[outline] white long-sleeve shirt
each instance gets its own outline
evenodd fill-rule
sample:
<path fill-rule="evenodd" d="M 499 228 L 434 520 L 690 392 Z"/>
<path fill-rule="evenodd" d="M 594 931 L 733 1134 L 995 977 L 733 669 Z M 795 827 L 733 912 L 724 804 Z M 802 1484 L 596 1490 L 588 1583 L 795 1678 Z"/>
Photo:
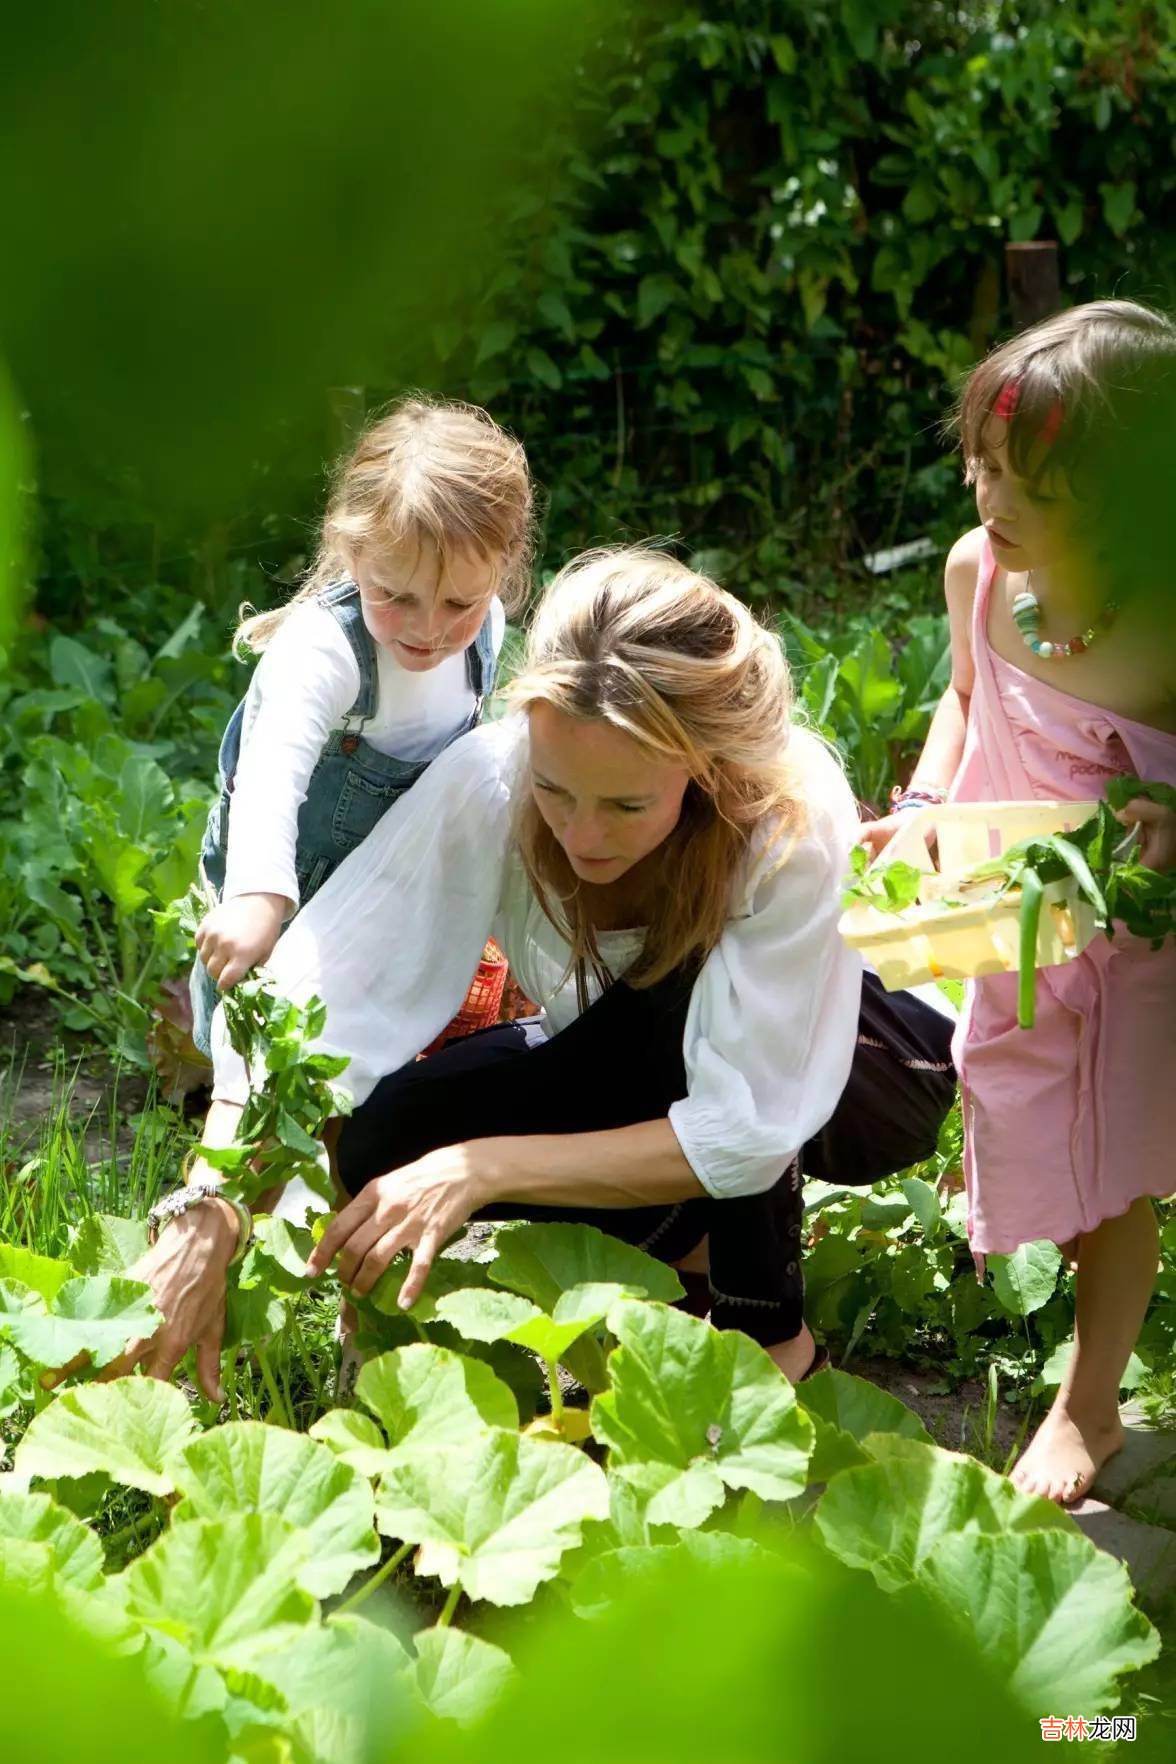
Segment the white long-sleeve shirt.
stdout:
<path fill-rule="evenodd" d="M 247 691 L 238 764 L 231 798 L 224 900 L 248 893 L 274 893 L 299 904 L 295 865 L 298 817 L 314 768 L 332 731 L 342 729 L 361 688 L 359 666 L 348 639 L 330 610 L 312 600 L 296 605 L 263 652 Z M 431 760 L 472 716 L 475 705 L 464 652 L 446 658 L 434 669 L 418 672 L 404 669 L 389 650 L 377 644 L 376 712 L 363 726 L 362 737 L 378 751 L 408 761 Z M 500 651 L 506 622 L 501 603 L 495 598 L 491 608 L 493 648 Z"/>
<path fill-rule="evenodd" d="M 269 964 L 278 991 L 302 1004 L 315 993 L 327 1006 L 326 1031 L 317 1046 L 351 1059 L 341 1081 L 356 1103 L 439 1034 L 461 1003 L 488 934 L 496 937 L 525 993 L 541 1005 L 547 1033 L 557 1033 L 577 1014 L 574 981 L 562 982 L 570 947 L 536 901 L 511 834 L 512 798 L 526 786 L 527 733 L 521 718 L 478 728 L 451 745 L 338 869 L 280 939 Z M 811 734 L 795 729 L 791 740 L 803 783 L 808 822 L 781 864 L 752 851 L 735 881 L 730 920 L 695 981 L 683 1041 L 689 1095 L 671 1106 L 669 1120 L 690 1168 L 716 1198 L 765 1190 L 779 1179 L 793 1155 L 830 1117 L 848 1078 L 856 1038 L 861 982 L 861 962 L 837 934 L 842 882 L 858 825 L 853 799 L 839 764 Z M 227 1044 L 219 1007 L 213 1029 L 216 1098 L 243 1103 L 249 1091 L 243 1065 Z M 616 977 L 640 950 L 641 933 L 619 932 L 601 937 L 601 954 Z"/>

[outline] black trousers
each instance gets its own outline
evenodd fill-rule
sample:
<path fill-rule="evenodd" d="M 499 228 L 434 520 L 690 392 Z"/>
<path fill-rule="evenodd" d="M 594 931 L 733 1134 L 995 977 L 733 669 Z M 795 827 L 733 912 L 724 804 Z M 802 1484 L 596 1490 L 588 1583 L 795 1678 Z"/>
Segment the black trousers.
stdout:
<path fill-rule="evenodd" d="M 804 1321 L 801 1252 L 803 1171 L 838 1181 L 867 1183 L 929 1155 L 954 1094 L 949 1021 L 907 994 L 889 995 L 867 974 L 854 1067 L 845 1093 L 832 1120 L 766 1192 L 717 1200 L 705 1196 L 671 1205 L 617 1208 L 495 1204 L 477 1217 L 589 1222 L 672 1263 L 709 1237 L 711 1318 L 718 1327 L 736 1327 L 767 1345 L 795 1337 Z M 615 983 L 570 1026 L 548 1040 L 528 1021 L 498 1025 L 449 1045 L 425 1061 L 411 1063 L 383 1080 L 342 1128 L 337 1153 L 341 1181 L 352 1195 L 377 1175 L 407 1165 L 431 1150 L 483 1137 L 604 1131 L 660 1118 L 687 1092 L 682 1039 L 694 973 L 676 973 L 647 989 Z"/>

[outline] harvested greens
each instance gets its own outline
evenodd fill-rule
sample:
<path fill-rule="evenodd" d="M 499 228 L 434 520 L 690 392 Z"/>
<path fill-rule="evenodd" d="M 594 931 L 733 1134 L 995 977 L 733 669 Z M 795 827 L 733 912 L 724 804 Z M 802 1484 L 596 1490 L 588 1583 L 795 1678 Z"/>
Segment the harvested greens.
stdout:
<path fill-rule="evenodd" d="M 1176 874 L 1155 872 L 1139 862 L 1132 839 L 1114 813 L 1135 798 L 1146 797 L 1176 811 L 1176 788 L 1127 776 L 1109 781 L 1105 800 L 1094 815 L 1071 833 L 1040 836 L 1013 845 L 998 858 L 975 866 L 951 880 L 950 889 L 933 903 L 944 912 L 974 902 L 982 892 L 998 899 L 1020 895 L 1018 1021 L 1022 1028 L 1032 1028 L 1035 1018 L 1035 958 L 1045 889 L 1052 883 L 1068 879 L 1093 910 L 1097 927 L 1112 938 L 1117 928 L 1159 947 L 1167 935 L 1176 935 Z M 844 898 L 845 906 L 865 904 L 884 912 L 899 914 L 915 903 L 928 874 L 905 862 L 870 867 L 866 852 L 856 848 Z"/>

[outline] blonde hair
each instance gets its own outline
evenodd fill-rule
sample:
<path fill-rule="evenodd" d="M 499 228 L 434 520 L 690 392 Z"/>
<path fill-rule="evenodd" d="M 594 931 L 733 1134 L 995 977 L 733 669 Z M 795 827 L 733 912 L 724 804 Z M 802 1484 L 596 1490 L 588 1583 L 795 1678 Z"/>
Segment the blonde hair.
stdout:
<path fill-rule="evenodd" d="M 1007 432 L 1008 459 L 1013 472 L 1033 485 L 1059 474 L 1081 506 L 1078 517 L 1109 562 L 1108 574 L 1129 575 L 1137 569 L 1169 570 L 1176 532 L 1171 511 L 1170 469 L 1176 448 L 1176 324 L 1164 314 L 1129 300 L 1098 300 L 1050 316 L 993 350 L 966 378 L 948 425 L 958 438 L 969 483 L 984 449 L 985 428 L 1005 390 L 1013 394 Z"/>
<path fill-rule="evenodd" d="M 564 568 L 547 589 L 531 623 L 523 669 L 508 689 L 512 702 L 525 709 L 543 701 L 571 718 L 606 721 L 660 758 L 686 767 L 690 776 L 679 823 L 663 843 L 643 952 L 625 977 L 634 986 L 650 986 L 686 962 L 702 960 L 717 943 L 730 915 L 733 880 L 755 830 L 766 825 L 773 845 L 802 824 L 802 806 L 787 751 L 792 687 L 781 646 L 732 595 L 662 551 L 625 548 L 583 554 Z M 572 969 L 581 980 L 587 964 L 605 977 L 590 915 L 592 889 L 581 887 L 563 850 L 527 792 L 520 800 L 515 832 L 529 879 L 547 916 L 570 940 Z"/>
<path fill-rule="evenodd" d="M 324 518 L 318 555 L 307 580 L 284 606 L 260 613 L 244 606 L 232 647 L 262 650 L 297 603 L 317 597 L 327 585 L 354 572 L 356 557 L 366 549 L 384 550 L 404 542 L 434 546 L 442 573 L 453 553 L 473 553 L 494 569 L 496 590 L 509 612 L 524 603 L 529 585 L 534 497 L 524 449 L 481 408 L 463 403 L 444 403 L 416 395 L 404 398 L 363 434 L 353 451 L 339 465 Z"/>

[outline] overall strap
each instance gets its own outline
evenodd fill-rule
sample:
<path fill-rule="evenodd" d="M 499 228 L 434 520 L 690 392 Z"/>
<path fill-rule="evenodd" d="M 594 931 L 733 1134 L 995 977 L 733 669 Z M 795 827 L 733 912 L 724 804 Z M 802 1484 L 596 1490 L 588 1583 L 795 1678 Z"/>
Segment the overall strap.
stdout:
<path fill-rule="evenodd" d="M 493 643 L 493 611 L 489 611 L 473 642 L 466 651 L 467 677 L 477 702 L 475 715 L 480 717 L 484 701 L 493 693 L 496 681 L 498 662 Z"/>
<path fill-rule="evenodd" d="M 359 693 L 343 720 L 346 734 L 356 734 L 375 713 L 378 687 L 378 667 L 375 643 L 363 621 L 358 585 L 347 577 L 327 585 L 318 597 L 318 602 L 332 614 L 348 642 L 358 666 L 360 678 Z"/>

